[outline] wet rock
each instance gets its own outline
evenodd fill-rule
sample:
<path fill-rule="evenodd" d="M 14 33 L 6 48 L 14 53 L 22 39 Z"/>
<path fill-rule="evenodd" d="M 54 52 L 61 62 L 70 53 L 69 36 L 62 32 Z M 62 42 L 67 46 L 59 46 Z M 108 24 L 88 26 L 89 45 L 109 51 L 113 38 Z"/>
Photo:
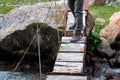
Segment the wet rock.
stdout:
<path fill-rule="evenodd" d="M 117 59 L 117 64 L 120 65 L 120 55 Z"/>
<path fill-rule="evenodd" d="M 18 61 L 19 61 L 23 55 L 26 52 L 26 56 L 25 54 L 24 60 L 27 61 L 34 61 L 38 62 L 38 39 L 40 43 L 40 50 L 41 58 L 42 68 L 45 67 L 43 68 L 47 71 L 43 71 L 45 72 L 52 71 L 54 63 L 59 47 L 60 44 L 58 43 L 62 36 L 61 31 L 58 36 L 58 31 L 60 31 L 56 29 L 51 27 L 44 23 L 33 23 L 29 25 L 23 30 L 17 30 L 11 34 L 6 36 L 1 42 L 0 40 L 0 59 L 11 61 L 9 60 Z M 37 31 L 37 29 L 41 29 L 40 30 L 37 35 L 36 29 Z M 19 52 L 19 51 L 24 51 L 20 53 Z M 39 36 L 39 39 L 36 37 Z M 28 48 L 27 52 L 26 51 L 27 48 Z M 29 49 L 28 47 L 30 45 Z M 59 36 L 59 40 L 58 38 Z M 29 54 L 30 53 L 32 54 Z"/>
<path fill-rule="evenodd" d="M 109 42 L 114 41 L 118 34 L 119 34 L 120 30 L 120 12 L 115 12 L 110 18 L 110 22 L 109 23 L 105 28 L 100 31 L 100 35 L 106 38 Z"/>
<path fill-rule="evenodd" d="M 107 62 L 106 58 L 97 57 L 93 57 L 90 59 L 94 62 L 90 64 L 92 64 L 102 62 Z"/>
<path fill-rule="evenodd" d="M 120 49 L 120 35 L 119 33 L 113 42 L 111 42 L 110 47 L 115 50 L 119 51 Z"/>
<path fill-rule="evenodd" d="M 109 59 L 110 65 L 113 66 L 114 66 L 116 62 L 116 58 L 111 58 L 113 59 Z"/>
<path fill-rule="evenodd" d="M 107 73 L 120 73 L 120 68 L 108 68 L 106 72 Z"/>
<path fill-rule="evenodd" d="M 99 78 L 102 76 L 105 76 L 106 75 L 106 71 L 109 67 L 109 64 L 104 62 L 95 62 L 95 64 L 93 70 L 94 77 Z"/>
<path fill-rule="evenodd" d="M 107 49 L 98 49 L 99 54 L 103 57 L 110 58 L 114 57 L 116 53 L 115 50 L 113 50 L 109 48 Z"/>
<path fill-rule="evenodd" d="M 32 67 L 28 64 L 24 66 L 25 71 L 26 70 L 28 70 Z"/>
<path fill-rule="evenodd" d="M 120 80 L 120 74 L 116 73 L 109 73 L 106 75 L 107 79 L 108 80 Z"/>
<path fill-rule="evenodd" d="M 106 77 L 105 76 L 101 76 L 97 78 L 92 79 L 95 80 L 106 80 Z"/>
<path fill-rule="evenodd" d="M 113 67 L 119 67 L 120 69 L 120 56 L 117 58 L 113 58 L 109 60 L 110 65 Z"/>

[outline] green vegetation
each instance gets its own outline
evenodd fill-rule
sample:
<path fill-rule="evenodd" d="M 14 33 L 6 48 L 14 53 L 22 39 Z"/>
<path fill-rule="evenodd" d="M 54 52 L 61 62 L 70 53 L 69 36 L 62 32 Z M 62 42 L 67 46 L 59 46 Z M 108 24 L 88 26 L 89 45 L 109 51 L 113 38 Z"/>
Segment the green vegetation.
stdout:
<path fill-rule="evenodd" d="M 39 2 L 37 1 L 41 1 L 39 0 L 0 0 L 0 14 L 5 14 L 9 12 L 10 10 L 14 8 L 13 4 L 14 5 L 19 4 L 33 4 Z M 50 0 L 42 0 L 43 2 L 52 1 Z"/>
<path fill-rule="evenodd" d="M 103 48 L 101 44 L 101 39 L 100 39 L 100 35 L 98 33 L 95 32 L 90 33 L 90 37 L 88 37 L 87 41 L 88 43 L 87 43 L 87 54 L 91 55 L 91 56 L 95 56 L 96 54 L 95 52 L 96 52 L 97 49 L 102 49 Z M 95 53 L 95 54 L 94 53 Z"/>
<path fill-rule="evenodd" d="M 39 0 L 0 0 L 0 3 L 10 4 L 14 5 L 12 4 L 17 4 L 30 3 L 35 3 Z"/>
<path fill-rule="evenodd" d="M 108 25 L 110 17 L 111 17 L 114 12 L 116 12 L 120 11 L 120 7 L 119 6 L 115 7 L 103 5 L 102 6 L 98 6 L 90 7 L 89 10 L 93 16 L 95 20 L 97 18 L 101 18 L 105 19 L 105 23 L 95 22 L 95 32 L 99 33 L 99 31 L 107 25 Z"/>
<path fill-rule="evenodd" d="M 0 14 L 5 14 L 9 12 L 10 10 L 14 8 L 14 6 L 12 5 L 19 4 L 30 4 L 28 3 L 33 4 L 35 3 L 39 0 L 0 0 Z"/>
<path fill-rule="evenodd" d="M 14 8 L 11 6 L 8 7 L 0 6 L 0 14 L 5 14 L 9 12 L 7 11 L 9 11 Z"/>
<path fill-rule="evenodd" d="M 89 10 L 93 16 L 96 21 L 96 18 L 102 18 L 106 21 L 102 23 L 100 22 L 95 21 L 95 25 L 93 29 L 91 34 L 90 35 L 89 40 L 88 38 L 88 43 L 87 48 L 88 54 L 92 55 L 96 55 L 93 53 L 98 49 L 102 48 L 101 44 L 100 35 L 99 34 L 100 30 L 107 26 L 109 24 L 109 20 L 113 13 L 116 12 L 120 11 L 120 7 L 119 6 L 115 7 L 103 5 L 102 6 L 98 6 L 90 7 Z"/>

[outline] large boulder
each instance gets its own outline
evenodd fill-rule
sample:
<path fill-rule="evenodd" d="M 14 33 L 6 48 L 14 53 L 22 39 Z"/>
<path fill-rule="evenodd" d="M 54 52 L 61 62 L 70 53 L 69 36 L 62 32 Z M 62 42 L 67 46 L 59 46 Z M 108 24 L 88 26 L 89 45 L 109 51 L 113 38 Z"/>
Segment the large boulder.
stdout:
<path fill-rule="evenodd" d="M 65 14 L 65 9 L 64 11 L 65 7 L 63 6 L 64 4 L 64 2 L 58 1 L 57 1 L 55 6 L 55 2 L 43 3 L 39 3 L 35 5 L 29 5 L 18 8 L 16 8 L 12 10 L 7 14 L 4 16 L 2 20 L 0 20 L 0 41 L 6 37 L 7 35 L 11 34 L 17 30 L 24 30 L 26 26 L 30 25 L 29 24 L 38 22 L 39 23 L 46 23 L 50 26 L 55 27 L 65 26 L 66 19 Z"/>
<path fill-rule="evenodd" d="M 102 49 L 97 49 L 100 55 L 100 56 L 108 58 L 111 58 L 115 56 L 116 54 L 115 50 L 112 50 L 108 41 L 103 37 L 100 38 L 101 40 Z"/>
<path fill-rule="evenodd" d="M 41 60 L 42 66 L 42 71 L 44 72 L 48 72 L 52 71 L 56 57 L 58 52 L 59 46 L 60 46 L 59 41 L 61 41 L 62 34 L 58 30 L 51 27 L 44 23 L 33 23 L 31 24 L 25 27 L 27 28 L 23 30 L 17 30 L 11 34 L 6 36 L 3 40 L 0 41 L 0 60 L 11 61 L 19 61 L 24 54 L 25 54 L 24 60 L 27 61 L 33 61 L 31 62 L 35 61 L 38 62 L 38 50 L 40 49 Z M 40 45 L 40 47 L 37 46 Z M 59 32 L 59 36 L 58 34 Z M 39 39 L 38 38 L 39 36 Z M 39 44 L 38 42 L 39 41 Z"/>
<path fill-rule="evenodd" d="M 110 42 L 115 40 L 116 36 L 120 33 L 120 12 L 115 12 L 110 18 L 110 22 L 109 23 L 105 28 L 100 31 L 100 35 L 104 37 L 109 41 L 110 41 Z"/>
<path fill-rule="evenodd" d="M 48 72 L 52 71 L 57 53 L 59 48 L 60 43 L 59 42 L 61 39 L 62 34 L 61 31 L 56 27 L 64 26 L 65 24 L 65 15 L 63 3 L 58 1 L 57 3 L 56 1 L 57 6 L 55 6 L 55 2 L 45 3 L 41 3 L 34 5 L 22 6 L 24 7 L 17 8 L 11 11 L 7 14 L 4 16 L 2 20 L 0 20 L 0 60 L 17 61 L 19 61 L 23 55 L 23 54 L 27 53 L 26 54 L 23 60 L 34 61 L 38 62 L 38 46 L 39 44 L 40 45 L 40 49 L 42 68 L 42 72 Z M 39 39 L 37 39 L 37 34 L 38 32 Z M 38 44 L 38 40 L 40 43 Z M 63 23 L 63 24 L 60 23 L 64 22 Z M 57 8 L 57 13 L 56 11 Z M 62 7 L 62 11 L 61 9 Z"/>

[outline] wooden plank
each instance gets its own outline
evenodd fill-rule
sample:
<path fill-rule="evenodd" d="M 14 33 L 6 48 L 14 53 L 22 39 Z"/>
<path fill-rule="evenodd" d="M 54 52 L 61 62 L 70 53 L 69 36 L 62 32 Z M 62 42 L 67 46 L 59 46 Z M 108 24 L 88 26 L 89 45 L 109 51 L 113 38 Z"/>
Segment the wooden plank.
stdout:
<path fill-rule="evenodd" d="M 83 63 L 71 62 L 55 62 L 55 64 L 53 72 L 58 73 L 72 73 L 70 74 L 74 73 L 72 74 L 77 73 L 82 73 L 83 71 Z"/>
<path fill-rule="evenodd" d="M 59 49 L 60 52 L 84 52 L 84 48 L 85 44 L 74 43 L 70 43 L 68 44 L 61 44 L 60 48 Z"/>
<path fill-rule="evenodd" d="M 62 39 L 62 43 L 69 43 L 72 38 L 73 37 L 69 37 L 63 36 Z M 83 37 L 80 39 L 81 40 L 76 43 L 84 43 L 86 39 L 86 37 Z"/>
<path fill-rule="evenodd" d="M 47 80 L 87 80 L 87 76 L 73 76 L 61 75 L 48 75 L 46 79 Z"/>
<path fill-rule="evenodd" d="M 57 55 L 56 61 L 74 61 L 83 62 L 84 57 L 84 53 L 58 53 L 58 57 Z"/>

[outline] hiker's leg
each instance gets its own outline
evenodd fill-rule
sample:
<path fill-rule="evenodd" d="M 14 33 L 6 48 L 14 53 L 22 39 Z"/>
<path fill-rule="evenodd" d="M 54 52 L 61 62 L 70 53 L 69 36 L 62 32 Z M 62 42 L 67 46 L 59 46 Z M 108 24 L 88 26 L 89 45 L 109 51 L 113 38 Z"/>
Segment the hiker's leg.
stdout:
<path fill-rule="evenodd" d="M 68 5 L 71 10 L 74 16 L 74 10 L 75 0 L 68 0 Z"/>
<path fill-rule="evenodd" d="M 81 34 L 81 31 L 83 27 L 83 16 L 82 18 L 83 12 L 82 14 L 83 8 L 84 0 L 75 0 L 75 6 L 74 4 L 75 9 L 74 7 L 75 20 L 76 25 L 75 28 L 75 34 Z"/>

